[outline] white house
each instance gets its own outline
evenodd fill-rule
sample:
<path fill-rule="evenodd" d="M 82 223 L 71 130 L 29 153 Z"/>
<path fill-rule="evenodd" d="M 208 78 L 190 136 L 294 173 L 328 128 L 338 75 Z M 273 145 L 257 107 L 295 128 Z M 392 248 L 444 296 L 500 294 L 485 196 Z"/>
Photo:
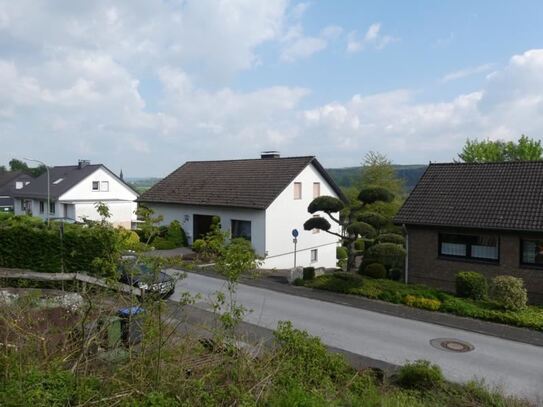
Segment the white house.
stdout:
<path fill-rule="evenodd" d="M 229 231 L 231 237 L 244 237 L 250 240 L 257 253 L 265 258 L 263 268 L 290 269 L 294 264 L 294 248 L 292 230 L 298 230 L 296 262 L 298 266 L 335 267 L 338 238 L 322 231 L 304 231 L 303 223 L 312 216 L 307 210 L 309 204 L 316 196 L 325 195 L 345 199 L 344 195 L 314 156 L 281 158 L 275 152 L 265 154 L 259 159 L 187 162 L 143 194 L 137 201 L 163 215 L 165 225 L 176 219 L 182 223 L 190 242 L 208 232 L 213 215 L 220 217 L 222 229 Z M 333 231 L 339 233 L 339 225 L 331 221 Z"/>
<path fill-rule="evenodd" d="M 87 161 L 81 159 L 77 165 L 69 166 L 57 166 L 49 168 L 49 189 L 50 205 L 47 209 L 48 192 L 47 183 L 47 173 L 45 173 L 14 193 L 14 204 L 15 214 L 22 214 L 26 213 L 46 219 L 49 211 L 49 217 L 79 221 L 84 219 L 95 220 L 101 219 L 96 209 L 96 204 L 101 201 L 108 206 L 111 214 L 110 222 L 116 226 L 120 226 L 130 229 L 137 218 L 135 212 L 137 205 L 136 201 L 138 194 L 127 184 L 102 164 L 91 164 Z"/>

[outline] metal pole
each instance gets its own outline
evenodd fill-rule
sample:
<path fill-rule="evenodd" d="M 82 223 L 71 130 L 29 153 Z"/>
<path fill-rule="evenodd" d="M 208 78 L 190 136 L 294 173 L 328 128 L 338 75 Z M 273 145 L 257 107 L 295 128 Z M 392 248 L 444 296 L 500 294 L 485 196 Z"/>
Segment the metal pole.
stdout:
<path fill-rule="evenodd" d="M 295 237 L 294 242 L 294 268 L 296 268 L 296 262 L 297 246 L 297 240 Z"/>
<path fill-rule="evenodd" d="M 26 158 L 23 158 L 24 160 L 29 161 L 36 162 L 45 166 L 47 175 L 47 204 L 46 213 L 47 225 L 51 224 L 50 223 L 50 178 L 49 167 L 43 162 L 39 160 Z"/>

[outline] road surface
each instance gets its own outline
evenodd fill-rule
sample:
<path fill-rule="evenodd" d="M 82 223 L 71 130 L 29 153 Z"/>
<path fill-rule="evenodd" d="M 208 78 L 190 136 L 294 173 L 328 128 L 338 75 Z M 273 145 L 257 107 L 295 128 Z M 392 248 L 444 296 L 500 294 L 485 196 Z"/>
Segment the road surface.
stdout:
<path fill-rule="evenodd" d="M 399 365 L 411 360 L 426 359 L 438 364 L 448 379 L 457 382 L 464 382 L 474 379 L 483 379 L 488 386 L 501 388 L 505 393 L 526 397 L 543 406 L 543 347 L 536 346 L 428 323 L 396 317 L 352 307 L 286 294 L 246 285 L 239 284 L 236 299 L 251 311 L 243 318 L 247 322 L 271 329 L 276 329 L 278 321 L 290 320 L 296 328 L 307 330 L 310 334 L 320 337 L 325 344 L 365 356 Z M 179 281 L 172 299 L 179 299 L 181 292 L 199 293 L 203 296 L 197 306 L 207 310 L 211 296 L 218 290 L 225 291 L 224 280 L 187 272 L 187 278 Z M 453 352 L 437 349 L 430 345 L 429 341 L 436 338 L 451 338 L 467 342 L 474 346 L 474 350 L 464 353 Z"/>

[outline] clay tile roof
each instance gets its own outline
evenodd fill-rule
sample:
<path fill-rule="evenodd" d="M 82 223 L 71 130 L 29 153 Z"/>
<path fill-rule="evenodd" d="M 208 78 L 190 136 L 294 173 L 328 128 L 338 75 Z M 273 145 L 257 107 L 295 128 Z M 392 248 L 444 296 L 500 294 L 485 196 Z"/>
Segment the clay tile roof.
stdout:
<path fill-rule="evenodd" d="M 340 197 L 345 198 L 341 191 L 318 162 L 313 156 L 297 157 L 211 161 L 201 161 L 187 162 L 143 194 L 137 201 L 145 202 L 237 207 L 263 209 L 267 208 L 275 199 L 308 164 L 312 163 Z"/>
<path fill-rule="evenodd" d="M 432 164 L 431 164 L 395 218 L 395 222 L 399 224 L 437 226 L 443 226 L 522 231 L 543 231 L 543 161 L 518 161 L 516 162 Z"/>

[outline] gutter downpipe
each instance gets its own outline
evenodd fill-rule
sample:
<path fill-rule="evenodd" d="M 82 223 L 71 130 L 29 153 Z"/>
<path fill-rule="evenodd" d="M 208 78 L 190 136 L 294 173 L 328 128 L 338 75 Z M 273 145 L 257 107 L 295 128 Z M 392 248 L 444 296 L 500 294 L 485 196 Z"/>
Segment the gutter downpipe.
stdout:
<path fill-rule="evenodd" d="M 409 259 L 409 238 L 407 229 L 405 224 L 402 225 L 402 226 L 405 232 L 405 236 L 406 254 L 404 270 L 404 283 L 408 285 L 408 273 L 409 269 L 408 265 Z"/>

